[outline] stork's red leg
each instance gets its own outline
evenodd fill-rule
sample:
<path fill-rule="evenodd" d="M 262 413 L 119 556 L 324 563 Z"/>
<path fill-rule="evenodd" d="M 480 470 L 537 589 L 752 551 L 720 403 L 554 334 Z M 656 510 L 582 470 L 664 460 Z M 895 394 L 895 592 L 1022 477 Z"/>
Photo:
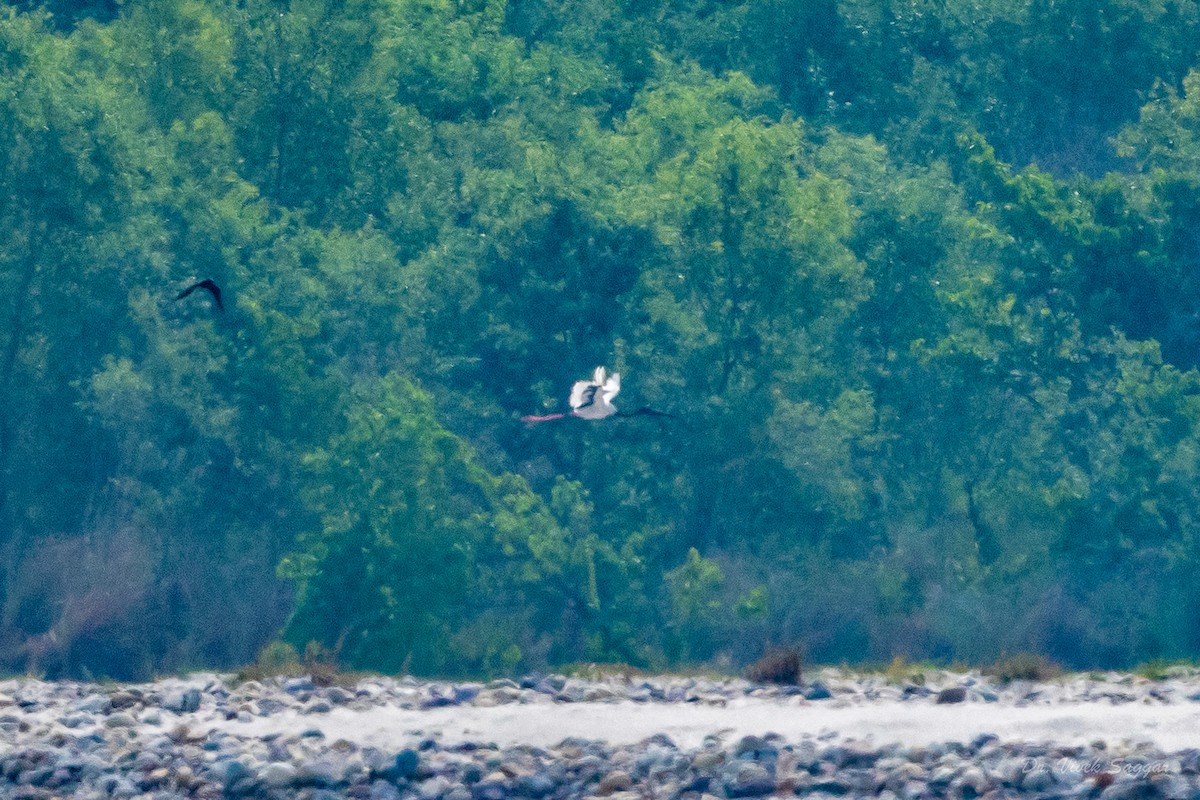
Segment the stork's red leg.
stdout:
<path fill-rule="evenodd" d="M 567 416 L 566 414 L 560 413 L 544 415 L 529 415 L 521 417 L 521 421 L 528 423 L 536 423 L 561 419 Z"/>

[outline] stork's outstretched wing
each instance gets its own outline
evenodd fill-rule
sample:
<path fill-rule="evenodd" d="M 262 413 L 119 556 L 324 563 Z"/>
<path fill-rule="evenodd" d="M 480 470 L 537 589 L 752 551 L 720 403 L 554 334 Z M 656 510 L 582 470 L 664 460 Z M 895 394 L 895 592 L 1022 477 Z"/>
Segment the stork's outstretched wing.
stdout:
<path fill-rule="evenodd" d="M 620 393 L 620 373 L 613 373 L 607 380 L 603 382 L 602 392 L 604 400 L 609 403 Z"/>
<path fill-rule="evenodd" d="M 209 292 L 212 296 L 218 309 L 224 313 L 224 309 L 221 295 L 222 293 L 220 288 L 212 279 L 204 279 L 188 287 L 180 292 L 175 298 L 176 301 L 184 299 L 198 289 L 203 289 Z"/>
<path fill-rule="evenodd" d="M 627 417 L 642 416 L 648 416 L 678 419 L 678 415 L 657 410 L 647 406 L 644 406 L 630 412 L 618 412 L 617 416 Z"/>
<path fill-rule="evenodd" d="M 573 410 L 576 410 L 590 406 L 594 403 L 596 394 L 600 387 L 597 385 L 588 381 L 578 381 L 573 386 L 569 400 L 569 404 Z"/>

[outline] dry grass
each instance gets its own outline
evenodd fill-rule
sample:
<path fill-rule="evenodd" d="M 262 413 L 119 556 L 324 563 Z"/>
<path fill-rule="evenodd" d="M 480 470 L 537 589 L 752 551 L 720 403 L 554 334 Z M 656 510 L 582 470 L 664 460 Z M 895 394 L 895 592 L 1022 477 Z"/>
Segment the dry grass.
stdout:
<path fill-rule="evenodd" d="M 1063 667 L 1039 654 L 1027 653 L 1019 653 L 1001 659 L 991 666 L 982 670 L 986 674 L 996 679 L 1002 684 L 1007 684 L 1017 680 L 1039 682 L 1052 680 L 1063 676 Z"/>
<path fill-rule="evenodd" d="M 619 679 L 626 680 L 643 679 L 652 675 L 641 668 L 624 663 L 615 662 L 611 663 L 579 663 L 562 665 L 558 670 L 563 676 L 589 681 L 601 681 L 607 679 Z"/>
<path fill-rule="evenodd" d="M 260 681 L 275 677 L 294 677 L 309 676 L 316 687 L 327 687 L 337 685 L 346 688 L 353 687 L 369 673 L 343 670 L 333 652 L 312 642 L 307 646 L 302 658 L 291 644 L 276 640 L 265 646 L 254 663 L 239 670 L 236 675 L 237 682 Z"/>
<path fill-rule="evenodd" d="M 1184 659 L 1156 659 L 1141 664 L 1134 669 L 1134 673 L 1153 681 L 1162 681 L 1172 678 L 1196 674 L 1197 668 L 1196 662 Z"/>

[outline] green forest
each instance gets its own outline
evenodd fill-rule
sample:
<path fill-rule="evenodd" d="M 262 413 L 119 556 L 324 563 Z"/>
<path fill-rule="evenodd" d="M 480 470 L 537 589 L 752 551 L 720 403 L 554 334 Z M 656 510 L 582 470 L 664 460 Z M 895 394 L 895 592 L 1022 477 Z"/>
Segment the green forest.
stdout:
<path fill-rule="evenodd" d="M 264 647 L 320 648 L 347 668 L 428 675 L 503 675 L 599 661 L 651 668 L 741 667 L 771 647 L 800 645 L 810 662 L 863 664 L 899 658 L 975 664 L 1031 652 L 1079 669 L 1200 656 L 1200 0 L 125 0 L 0 6 L 0 671 L 123 679 L 252 663 Z M 602 364 L 622 375 L 621 409 L 651 406 L 675 416 L 523 423 L 520 416 L 563 411 L 570 387 Z M 222 287 L 223 311 L 205 291 L 175 295 L 206 277 Z"/>

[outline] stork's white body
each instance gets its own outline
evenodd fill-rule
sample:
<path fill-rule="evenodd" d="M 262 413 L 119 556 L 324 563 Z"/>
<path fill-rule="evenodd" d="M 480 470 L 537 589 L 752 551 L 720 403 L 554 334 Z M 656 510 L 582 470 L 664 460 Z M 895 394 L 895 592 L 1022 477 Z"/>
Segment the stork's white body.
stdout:
<path fill-rule="evenodd" d="M 619 412 L 612 402 L 620 391 L 620 373 L 608 375 L 604 366 L 600 366 L 595 369 L 592 380 L 577 381 L 573 386 L 568 400 L 572 411 L 541 415 L 529 415 L 521 417 L 521 421 L 528 423 L 539 423 L 573 417 L 588 420 L 599 420 L 614 416 L 636 416 L 646 414 L 657 416 L 674 416 L 654 411 L 648 408 L 639 409 L 631 414 Z"/>
<path fill-rule="evenodd" d="M 607 376 L 605 367 L 597 366 L 591 381 L 583 380 L 575 383 L 570 394 L 569 403 L 572 409 L 571 414 L 577 417 L 590 420 L 604 419 L 617 413 L 617 408 L 611 403 L 620 391 L 620 376 L 618 372 Z"/>

